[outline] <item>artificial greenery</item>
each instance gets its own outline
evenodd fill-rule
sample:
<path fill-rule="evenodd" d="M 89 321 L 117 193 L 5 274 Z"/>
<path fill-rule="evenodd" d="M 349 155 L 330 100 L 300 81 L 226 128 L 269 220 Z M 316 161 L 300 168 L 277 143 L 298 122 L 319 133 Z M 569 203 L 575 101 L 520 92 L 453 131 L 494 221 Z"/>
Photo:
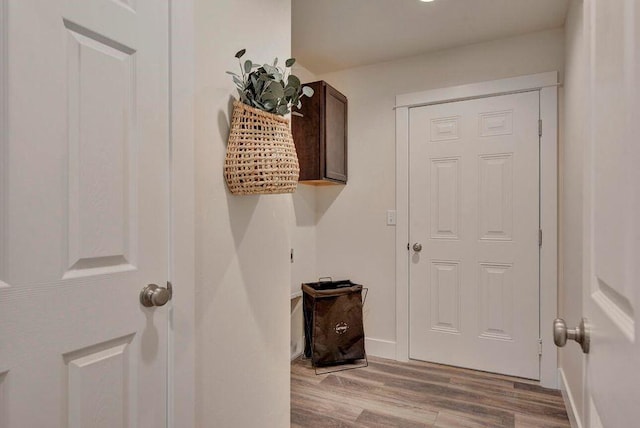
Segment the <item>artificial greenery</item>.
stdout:
<path fill-rule="evenodd" d="M 307 86 L 302 86 L 298 77 L 292 74 L 289 69 L 295 62 L 295 58 L 290 58 L 286 60 L 284 69 L 278 66 L 278 57 L 274 60 L 273 64 L 254 64 L 251 60 L 247 60 L 243 63 L 241 59 L 247 50 L 243 48 L 234 55 L 239 60 L 241 75 L 227 70 L 237 87 L 241 102 L 264 111 L 282 116 L 290 113 L 293 105 L 300 109 L 302 105 L 301 100 L 302 96 L 312 97 L 314 90 Z M 300 115 L 297 111 L 291 114 Z"/>

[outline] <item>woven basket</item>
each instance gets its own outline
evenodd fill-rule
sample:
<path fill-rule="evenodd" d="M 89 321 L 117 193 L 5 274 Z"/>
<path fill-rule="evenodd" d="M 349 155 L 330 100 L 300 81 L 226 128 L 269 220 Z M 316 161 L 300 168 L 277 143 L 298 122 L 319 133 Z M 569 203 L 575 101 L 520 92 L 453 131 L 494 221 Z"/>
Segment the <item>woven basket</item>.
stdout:
<path fill-rule="evenodd" d="M 299 165 L 297 155 L 289 125 L 289 119 L 254 108 L 235 100 L 225 162 L 225 178 L 230 191 L 237 195 L 294 193 L 299 177 Z"/>

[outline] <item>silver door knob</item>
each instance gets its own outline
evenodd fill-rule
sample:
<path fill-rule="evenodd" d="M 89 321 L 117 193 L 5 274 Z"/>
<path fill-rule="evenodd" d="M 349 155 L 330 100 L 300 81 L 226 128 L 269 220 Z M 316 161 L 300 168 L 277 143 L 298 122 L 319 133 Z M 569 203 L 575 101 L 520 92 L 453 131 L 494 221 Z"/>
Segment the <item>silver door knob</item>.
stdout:
<path fill-rule="evenodd" d="M 420 252 L 422 249 L 422 245 L 419 243 L 414 243 L 413 248 L 414 251 L 416 252 Z"/>
<path fill-rule="evenodd" d="M 172 297 L 172 286 L 170 282 L 167 282 L 167 287 L 161 287 L 155 284 L 149 284 L 145 287 L 143 289 L 140 294 L 140 301 L 143 306 L 147 307 L 162 306 L 166 304 Z"/>
<path fill-rule="evenodd" d="M 585 354 L 589 353 L 590 343 L 590 332 L 588 326 L 588 321 L 583 317 L 579 326 L 574 329 L 567 329 L 566 322 L 560 318 L 554 319 L 553 330 L 554 343 L 559 347 L 564 347 L 568 340 L 573 340 L 580 344 L 582 350 Z"/>

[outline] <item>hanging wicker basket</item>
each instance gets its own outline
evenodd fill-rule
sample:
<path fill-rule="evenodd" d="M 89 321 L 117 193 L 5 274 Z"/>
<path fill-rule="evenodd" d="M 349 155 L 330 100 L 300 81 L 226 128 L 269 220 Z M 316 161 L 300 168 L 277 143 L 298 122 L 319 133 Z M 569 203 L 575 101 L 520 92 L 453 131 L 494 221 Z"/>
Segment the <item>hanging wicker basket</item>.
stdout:
<path fill-rule="evenodd" d="M 225 162 L 225 178 L 230 191 L 237 195 L 294 193 L 299 177 L 299 164 L 288 119 L 252 107 L 235 100 Z"/>

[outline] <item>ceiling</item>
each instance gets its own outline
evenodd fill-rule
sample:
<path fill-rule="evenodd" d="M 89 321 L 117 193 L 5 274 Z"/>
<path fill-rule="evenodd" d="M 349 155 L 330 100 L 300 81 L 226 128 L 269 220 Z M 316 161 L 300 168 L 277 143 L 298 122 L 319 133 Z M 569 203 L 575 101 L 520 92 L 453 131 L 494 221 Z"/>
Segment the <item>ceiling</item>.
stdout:
<path fill-rule="evenodd" d="M 299 62 L 314 73 L 318 74 L 412 56 L 427 52 L 543 30 L 562 27 L 567 13 L 569 0 L 437 0 L 427 3 L 416 0 L 292 0 L 292 52 Z"/>

